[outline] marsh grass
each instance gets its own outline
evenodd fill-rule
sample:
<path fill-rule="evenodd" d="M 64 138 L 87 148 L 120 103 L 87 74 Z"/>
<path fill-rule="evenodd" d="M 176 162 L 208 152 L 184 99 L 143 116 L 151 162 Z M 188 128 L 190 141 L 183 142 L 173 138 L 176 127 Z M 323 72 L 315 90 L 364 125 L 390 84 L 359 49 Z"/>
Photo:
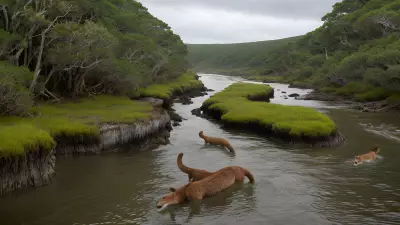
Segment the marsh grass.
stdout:
<path fill-rule="evenodd" d="M 255 76 L 250 76 L 246 78 L 249 80 L 250 80 L 262 82 L 285 82 L 285 79 L 281 76 L 267 76 L 253 75 Z"/>
<path fill-rule="evenodd" d="M 361 101 L 377 101 L 384 100 L 390 96 L 392 94 L 387 89 L 383 88 L 373 88 L 364 93 L 355 95 L 356 100 Z"/>
<path fill-rule="evenodd" d="M 151 97 L 164 99 L 168 99 L 172 97 L 176 93 L 182 93 L 194 89 L 198 89 L 203 87 L 203 83 L 195 78 L 196 74 L 188 72 L 171 81 L 161 84 L 156 84 L 148 86 L 149 87 L 139 89 L 137 93 L 135 93 L 135 97 Z"/>
<path fill-rule="evenodd" d="M 20 154 L 27 150 L 34 150 L 40 148 L 48 150 L 53 137 L 60 136 L 100 136 L 99 125 L 102 123 L 133 123 L 139 120 L 145 120 L 149 118 L 152 110 L 151 104 L 145 102 L 133 101 L 126 97 L 106 96 L 97 96 L 93 99 L 89 98 L 81 99 L 77 101 L 61 104 L 40 104 L 32 108 L 31 112 L 37 116 L 33 117 L 0 117 L 0 155 L 13 153 Z"/>
<path fill-rule="evenodd" d="M 396 93 L 398 94 L 394 94 L 388 97 L 386 100 L 389 104 L 400 104 L 400 93 Z"/>
<path fill-rule="evenodd" d="M 379 101 L 384 100 L 393 95 L 393 91 L 391 91 L 382 87 L 378 87 L 374 88 L 370 85 L 354 82 L 352 82 L 345 86 L 341 87 L 325 87 L 318 89 L 320 91 L 326 93 L 334 94 L 348 97 L 354 100 L 364 102 L 375 101 Z"/>
<path fill-rule="evenodd" d="M 221 120 L 227 123 L 240 124 L 257 124 L 278 135 L 284 134 L 293 137 L 298 137 L 317 138 L 326 137 L 332 135 L 336 132 L 336 125 L 329 117 L 311 108 L 299 106 L 287 106 L 262 102 L 251 101 L 244 96 L 247 96 L 261 93 L 263 88 L 259 87 L 254 84 L 240 83 L 236 83 L 229 86 L 221 92 L 219 92 L 203 103 L 203 107 L 215 111 L 222 112 Z"/>
<path fill-rule="evenodd" d="M 0 155 L 5 156 L 22 155 L 27 149 L 32 150 L 38 150 L 40 149 L 50 151 L 55 146 L 55 142 L 48 132 L 43 130 L 39 129 L 33 125 L 28 123 L 20 123 L 22 124 L 9 125 L 11 126 L 4 125 L 0 126 Z"/>
<path fill-rule="evenodd" d="M 206 100 L 204 104 L 208 105 L 211 104 L 228 101 L 232 99 L 241 99 L 246 100 L 250 98 L 255 98 L 265 96 L 269 96 L 273 95 L 274 90 L 271 86 L 263 84 L 257 84 L 249 83 L 239 82 L 230 85 L 221 92 L 214 94 L 213 96 Z"/>

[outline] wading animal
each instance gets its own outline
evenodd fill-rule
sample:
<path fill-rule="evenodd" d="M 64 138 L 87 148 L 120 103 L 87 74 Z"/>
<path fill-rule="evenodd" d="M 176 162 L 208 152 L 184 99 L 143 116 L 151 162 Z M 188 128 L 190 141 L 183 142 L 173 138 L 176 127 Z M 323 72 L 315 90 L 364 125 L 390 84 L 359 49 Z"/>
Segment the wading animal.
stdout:
<path fill-rule="evenodd" d="M 380 147 L 376 145 L 370 152 L 363 154 L 355 156 L 354 163 L 355 167 L 356 166 L 363 163 L 365 161 L 371 161 L 376 160 L 377 155 L 380 151 Z"/>
<path fill-rule="evenodd" d="M 205 140 L 205 144 L 219 145 L 224 148 L 224 147 L 228 148 L 231 153 L 235 153 L 235 152 L 232 146 L 226 139 L 213 137 L 206 136 L 203 131 L 200 131 L 199 133 L 199 137 Z"/>
<path fill-rule="evenodd" d="M 189 182 L 193 181 L 197 181 L 202 179 L 214 173 L 204 170 L 192 168 L 190 168 L 186 166 L 182 163 L 183 153 L 179 153 L 177 159 L 177 164 L 181 171 L 187 174 L 188 174 Z"/>
<path fill-rule="evenodd" d="M 217 171 L 211 175 L 204 178 L 199 181 L 191 182 L 179 188 L 170 188 L 170 193 L 164 195 L 156 204 L 157 208 L 165 207 L 169 205 L 180 204 L 184 203 L 186 201 L 201 200 L 207 197 L 213 196 L 222 191 L 232 186 L 236 182 L 243 182 L 246 176 L 249 179 L 250 183 L 254 183 L 254 177 L 250 171 L 241 167 L 237 166 L 228 166 L 230 167 L 225 167 Z"/>

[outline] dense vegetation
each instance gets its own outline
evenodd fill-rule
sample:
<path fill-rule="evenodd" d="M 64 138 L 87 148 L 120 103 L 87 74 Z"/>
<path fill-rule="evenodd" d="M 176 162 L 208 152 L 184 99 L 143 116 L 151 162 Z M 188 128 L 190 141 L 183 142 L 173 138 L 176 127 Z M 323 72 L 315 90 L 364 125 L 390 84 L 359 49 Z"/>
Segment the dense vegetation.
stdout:
<path fill-rule="evenodd" d="M 177 77 L 186 71 L 187 65 L 186 57 L 187 51 L 186 46 L 181 40 L 179 36 L 173 33 L 168 25 L 149 14 L 146 8 L 136 1 L 131 0 L 0 0 L 1 15 L 0 20 L 0 78 L 0 115 L 25 115 L 33 103 L 32 99 L 43 98 L 57 101 L 61 98 L 83 96 L 98 94 L 118 94 L 129 95 L 139 88 L 145 86 L 166 81 Z"/>
<path fill-rule="evenodd" d="M 188 58 L 193 67 L 196 71 L 207 72 L 215 72 L 232 75 L 251 74 L 257 73 L 257 71 L 263 68 L 265 60 L 268 58 L 268 53 L 280 46 L 289 42 L 299 39 L 301 37 L 293 37 L 284 39 L 271 41 L 264 41 L 247 43 L 227 44 L 188 44 L 188 49 L 189 53 Z"/>
<path fill-rule="evenodd" d="M 202 86 L 193 73 L 187 73 L 188 63 L 186 59 L 187 48 L 178 35 L 174 34 L 168 25 L 151 15 L 142 4 L 133 0 L 0 0 L 0 140 L 0 155 L 20 154 L 27 150 L 52 149 L 58 136 L 82 136 L 99 137 L 99 124 L 105 122 L 117 122 L 132 123 L 140 119 L 149 118 L 152 110 L 151 104 L 129 100 L 129 98 L 145 95 L 154 96 L 164 96 L 177 89 Z"/>
<path fill-rule="evenodd" d="M 259 79 L 283 81 L 300 85 L 305 84 L 311 84 L 321 90 L 365 101 L 370 101 L 386 99 L 399 100 L 400 86 L 400 0 L 344 0 L 333 5 L 333 10 L 322 18 L 324 24 L 315 30 L 299 38 L 292 40 L 287 43 L 280 41 L 281 45 L 264 51 L 264 56 L 255 61 L 251 58 L 241 58 L 240 53 L 232 50 L 225 50 L 221 54 L 216 53 L 221 46 L 211 45 L 193 46 L 189 45 L 190 62 L 200 71 L 204 68 L 220 68 L 229 74 L 229 69 L 235 72 L 239 71 L 243 74 L 256 76 L 255 78 Z M 246 55 L 253 54 L 259 56 L 261 51 L 249 49 L 244 51 Z M 237 49 L 239 45 L 224 45 L 223 49 Z M 265 49 L 263 41 L 258 43 L 259 49 Z M 209 57 L 209 61 L 197 60 Z"/>
<path fill-rule="evenodd" d="M 243 125 L 248 124 L 256 124 L 265 128 L 266 131 L 271 132 L 277 136 L 288 135 L 293 138 L 300 138 L 304 137 L 313 138 L 323 138 L 332 135 L 336 132 L 336 126 L 330 118 L 312 108 L 297 106 L 287 106 L 263 102 L 259 102 L 248 100 L 253 96 L 261 95 L 266 92 L 270 92 L 272 88 L 263 84 L 241 83 L 236 83 L 229 86 L 221 92 L 214 95 L 204 102 L 202 107 L 203 109 L 216 111 L 222 113 L 221 119 L 223 122 Z"/>

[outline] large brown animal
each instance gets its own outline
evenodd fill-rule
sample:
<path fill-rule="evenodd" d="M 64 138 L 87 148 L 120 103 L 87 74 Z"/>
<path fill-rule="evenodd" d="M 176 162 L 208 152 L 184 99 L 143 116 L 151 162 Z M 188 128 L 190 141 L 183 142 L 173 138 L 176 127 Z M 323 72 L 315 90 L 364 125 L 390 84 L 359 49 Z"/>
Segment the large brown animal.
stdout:
<path fill-rule="evenodd" d="M 200 131 L 199 133 L 199 137 L 203 139 L 204 139 L 205 143 L 216 145 L 219 145 L 224 148 L 225 147 L 229 149 L 231 153 L 235 153 L 235 152 L 232 146 L 226 139 L 213 137 L 206 136 L 203 131 Z"/>
<path fill-rule="evenodd" d="M 182 163 L 183 153 L 179 153 L 177 159 L 177 164 L 181 171 L 187 174 L 188 174 L 189 182 L 193 181 L 197 181 L 202 179 L 214 173 L 204 170 L 192 168 L 190 168 L 186 166 Z"/>
<path fill-rule="evenodd" d="M 355 156 L 354 165 L 356 166 L 363 163 L 363 162 L 367 161 L 371 161 L 376 160 L 377 155 L 380 151 L 380 147 L 376 145 L 370 152 L 363 154 Z"/>
<path fill-rule="evenodd" d="M 246 176 L 249 179 L 250 183 L 254 183 L 254 177 L 250 171 L 241 167 L 237 166 L 230 166 L 221 169 L 217 171 L 211 175 L 199 181 L 191 182 L 177 189 L 173 188 L 170 188 L 171 193 L 165 194 L 156 204 L 157 208 L 161 208 L 164 206 L 176 204 L 181 204 L 188 200 L 190 201 L 195 200 L 201 200 L 206 197 L 212 196 L 232 186 L 236 182 L 243 182 Z"/>

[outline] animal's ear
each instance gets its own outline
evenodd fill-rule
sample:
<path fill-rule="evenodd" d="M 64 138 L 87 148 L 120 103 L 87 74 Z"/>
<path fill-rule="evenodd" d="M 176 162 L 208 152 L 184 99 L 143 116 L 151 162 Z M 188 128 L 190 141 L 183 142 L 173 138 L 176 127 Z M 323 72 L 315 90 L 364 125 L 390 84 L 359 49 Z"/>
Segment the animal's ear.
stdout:
<path fill-rule="evenodd" d="M 172 187 L 169 189 L 171 192 L 175 192 L 176 190 L 176 189 Z"/>

